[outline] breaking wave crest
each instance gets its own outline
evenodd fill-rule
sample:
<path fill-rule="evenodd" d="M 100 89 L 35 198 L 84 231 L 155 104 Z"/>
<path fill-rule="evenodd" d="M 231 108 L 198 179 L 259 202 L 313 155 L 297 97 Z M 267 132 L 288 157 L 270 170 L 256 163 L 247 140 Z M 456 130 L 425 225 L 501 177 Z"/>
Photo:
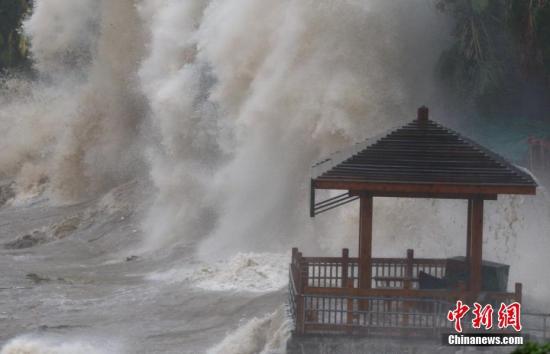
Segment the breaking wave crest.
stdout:
<path fill-rule="evenodd" d="M 285 309 L 281 307 L 273 313 L 260 318 L 253 318 L 242 325 L 236 330 L 228 335 L 218 344 L 207 351 L 207 354 L 282 354 L 286 353 L 286 343 L 290 335 L 291 324 L 285 313 Z"/>
<path fill-rule="evenodd" d="M 258 253 L 239 253 L 229 259 L 211 263 L 188 264 L 183 268 L 160 272 L 156 272 L 147 276 L 148 280 L 172 282 L 189 282 L 196 288 L 212 291 L 233 291 L 256 292 L 260 293 L 280 290 L 288 284 L 288 254 Z"/>

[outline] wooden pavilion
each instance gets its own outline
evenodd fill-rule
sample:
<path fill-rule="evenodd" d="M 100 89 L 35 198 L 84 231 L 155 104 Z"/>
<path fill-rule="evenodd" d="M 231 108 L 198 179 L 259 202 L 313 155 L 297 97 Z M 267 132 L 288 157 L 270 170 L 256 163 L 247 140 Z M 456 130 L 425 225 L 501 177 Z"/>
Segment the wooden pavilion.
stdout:
<path fill-rule="evenodd" d="M 311 179 L 311 216 L 358 199 L 360 204 L 358 257 L 350 257 L 347 249 L 342 250 L 342 257 L 305 257 L 297 249 L 293 249 L 290 270 L 289 295 L 290 308 L 295 321 L 296 333 L 403 333 L 440 333 L 453 325 L 444 318 L 456 300 L 490 303 L 521 301 L 522 284 L 516 282 L 514 292 L 507 292 L 508 266 L 484 261 L 482 257 L 483 233 L 483 209 L 485 200 L 496 200 L 499 194 L 535 195 L 537 184 L 531 176 L 496 154 L 455 132 L 429 119 L 427 107 L 421 107 L 415 120 L 368 145 L 359 151 L 337 162 L 326 160 L 321 164 L 328 166 Z M 374 197 L 387 197 L 463 199 L 468 201 L 466 247 L 465 256 L 449 259 L 415 258 L 413 250 L 407 250 L 407 258 L 374 258 L 372 254 L 373 201 Z M 316 201 L 316 190 L 341 190 L 346 192 L 322 201 Z"/>

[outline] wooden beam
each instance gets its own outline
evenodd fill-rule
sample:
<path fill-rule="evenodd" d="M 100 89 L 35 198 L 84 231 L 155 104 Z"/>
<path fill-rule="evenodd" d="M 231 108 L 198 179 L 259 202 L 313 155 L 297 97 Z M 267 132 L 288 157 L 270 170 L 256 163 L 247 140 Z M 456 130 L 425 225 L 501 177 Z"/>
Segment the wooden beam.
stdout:
<path fill-rule="evenodd" d="M 371 289 L 372 259 L 372 234 L 373 200 L 372 196 L 368 195 L 361 195 L 360 200 L 359 240 L 359 248 L 358 252 L 359 264 L 359 288 L 364 289 Z"/>
<path fill-rule="evenodd" d="M 374 197 L 385 197 L 408 198 L 417 198 L 440 199 L 471 199 L 475 198 L 487 200 L 497 200 L 497 194 L 481 194 L 439 193 L 429 193 L 407 192 L 391 192 L 375 192 L 370 194 Z M 349 193 L 352 196 L 360 196 L 363 192 L 354 190 L 350 190 Z"/>
<path fill-rule="evenodd" d="M 470 223 L 471 240 L 469 264 L 470 272 L 470 285 L 469 289 L 474 293 L 477 293 L 481 291 L 482 279 L 482 258 L 483 228 L 483 200 L 479 199 L 474 199 L 472 202 L 472 211 Z"/>
<path fill-rule="evenodd" d="M 470 184 L 442 183 L 425 182 L 427 183 L 389 182 L 374 182 L 351 180 L 346 181 L 340 180 L 318 179 L 314 179 L 314 187 L 317 189 L 336 189 L 362 191 L 366 193 L 375 194 L 382 192 L 403 193 L 419 193 L 442 194 L 479 194 L 483 195 L 488 194 L 511 194 L 536 195 L 536 187 L 528 185 L 509 185 L 487 184 L 482 185 Z"/>

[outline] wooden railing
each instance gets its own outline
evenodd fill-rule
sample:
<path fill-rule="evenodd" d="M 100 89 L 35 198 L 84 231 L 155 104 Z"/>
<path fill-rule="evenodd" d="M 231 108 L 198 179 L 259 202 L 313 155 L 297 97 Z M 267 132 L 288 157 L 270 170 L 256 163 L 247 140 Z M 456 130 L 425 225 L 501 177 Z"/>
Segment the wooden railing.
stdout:
<path fill-rule="evenodd" d="M 347 249 L 343 250 L 342 257 L 304 257 L 297 249 L 293 249 L 292 260 L 290 267 L 289 302 L 297 333 L 320 333 L 331 332 L 354 333 L 377 333 L 391 328 L 409 331 L 414 334 L 437 333 L 448 330 L 450 323 L 445 318 L 447 311 L 453 307 L 457 299 L 466 302 L 478 301 L 479 294 L 473 294 L 465 289 L 463 284 L 451 289 L 431 290 L 420 289 L 418 279 L 421 271 L 439 279 L 445 276 L 446 259 L 414 258 L 413 250 L 408 250 L 406 258 L 373 258 L 371 289 L 358 289 L 358 259 L 350 257 Z M 515 292 L 483 292 L 483 303 L 493 303 L 521 301 L 521 284 L 516 284 Z"/>
<path fill-rule="evenodd" d="M 442 278 L 445 274 L 446 259 L 414 258 L 412 250 L 408 250 L 407 258 L 372 258 L 372 282 L 371 287 L 400 288 L 405 288 L 406 282 L 411 282 L 409 288 L 418 288 L 418 276 L 421 271 L 435 277 Z M 349 251 L 343 248 L 342 257 L 304 257 L 296 249 L 293 254 L 293 264 L 302 264 L 302 277 L 307 278 L 307 287 L 348 287 L 348 282 L 353 282 L 353 288 L 358 288 L 358 258 L 349 257 Z"/>
<path fill-rule="evenodd" d="M 523 330 L 530 334 L 530 340 L 536 340 L 544 342 L 550 341 L 550 313 L 544 313 L 522 312 L 523 326 Z"/>

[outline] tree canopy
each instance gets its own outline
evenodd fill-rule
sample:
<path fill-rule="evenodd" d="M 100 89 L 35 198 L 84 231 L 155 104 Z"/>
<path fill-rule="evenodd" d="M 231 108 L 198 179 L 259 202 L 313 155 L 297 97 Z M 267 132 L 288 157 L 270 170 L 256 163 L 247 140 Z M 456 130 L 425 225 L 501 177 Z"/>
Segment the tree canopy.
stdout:
<path fill-rule="evenodd" d="M 436 5 L 439 10 L 449 15 L 454 24 L 453 42 L 449 48 L 441 54 L 438 70 L 440 78 L 449 89 L 463 99 L 471 102 L 484 114 L 501 114 L 505 112 L 529 117 L 550 119 L 549 113 L 550 85 L 550 0 L 437 0 Z"/>
<path fill-rule="evenodd" d="M 21 35 L 20 30 L 21 22 L 26 14 L 32 9 L 32 0 L 0 0 L 0 71 L 10 68 L 21 69 L 28 67 L 29 63 L 27 52 L 28 50 L 27 41 L 25 37 Z"/>

